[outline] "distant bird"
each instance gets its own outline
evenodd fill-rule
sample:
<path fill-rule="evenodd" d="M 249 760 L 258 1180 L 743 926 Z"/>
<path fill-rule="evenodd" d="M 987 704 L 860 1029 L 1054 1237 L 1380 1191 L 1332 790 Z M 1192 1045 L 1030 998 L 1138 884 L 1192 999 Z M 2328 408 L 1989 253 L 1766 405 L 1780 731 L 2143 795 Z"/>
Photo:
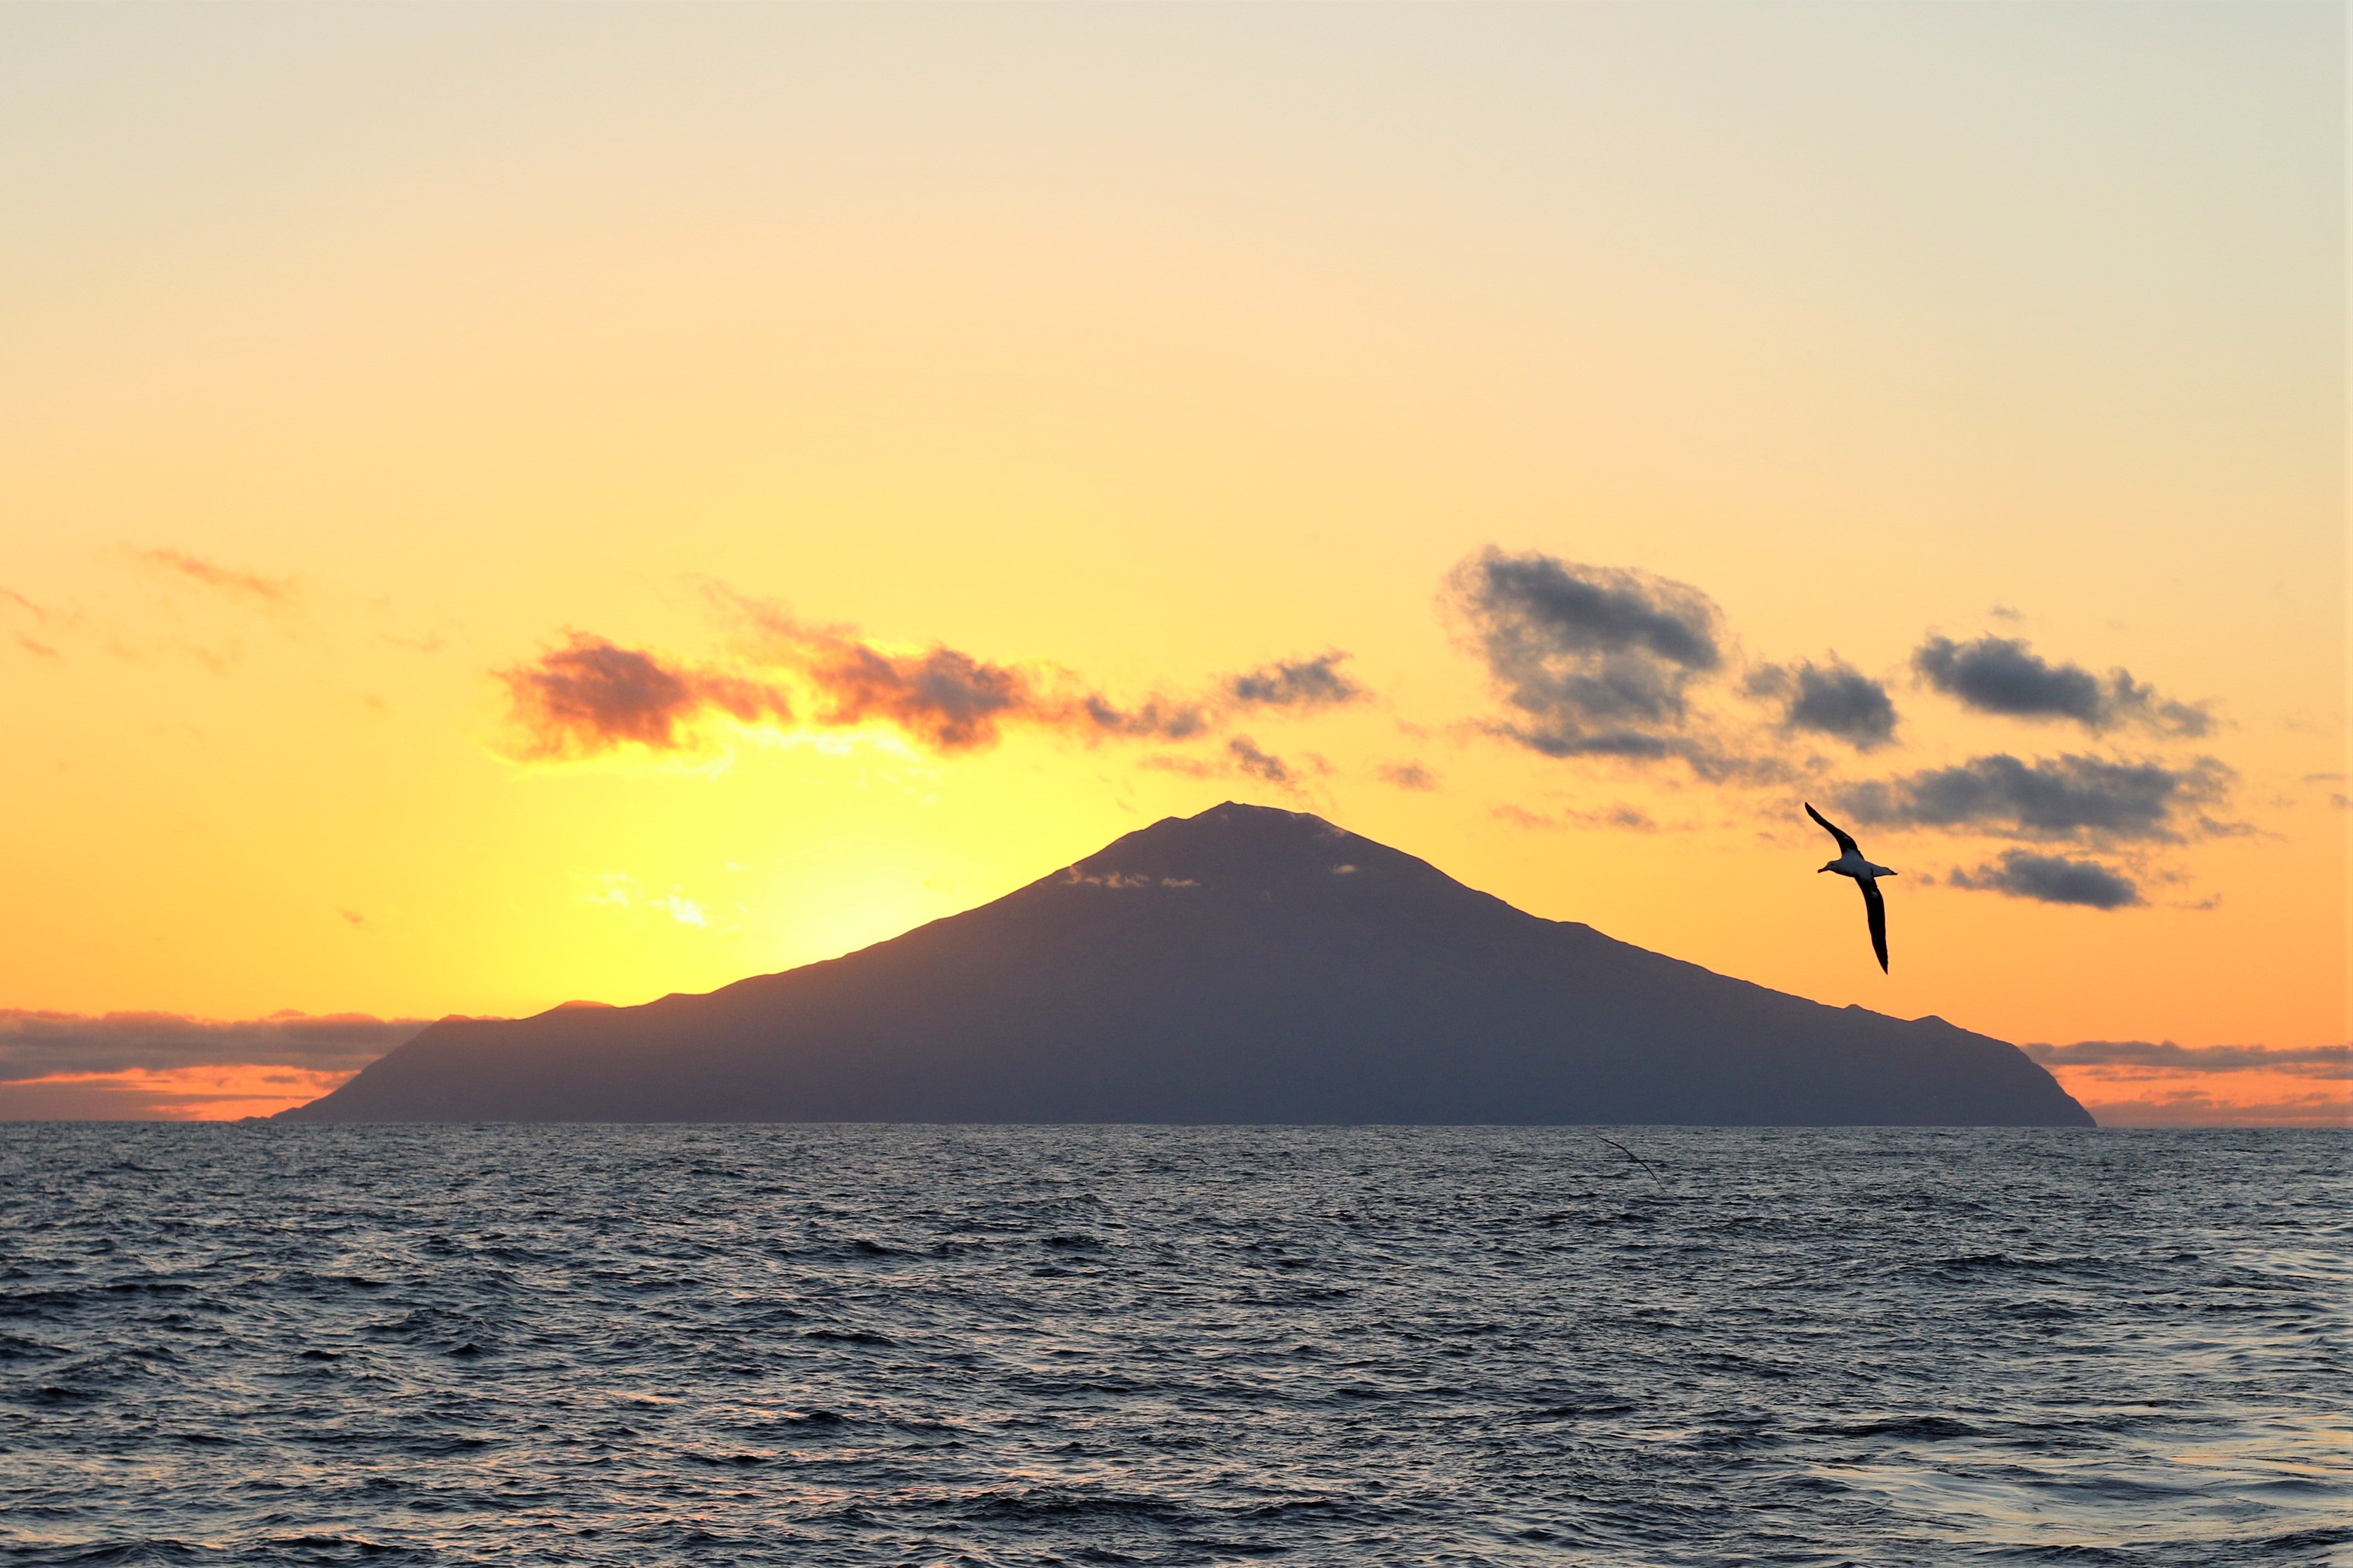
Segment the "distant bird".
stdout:
<path fill-rule="evenodd" d="M 1871 862 L 1862 856 L 1853 837 L 1830 822 L 1808 803 L 1804 806 L 1810 818 L 1832 836 L 1842 852 L 1839 858 L 1819 868 L 1817 872 L 1834 872 L 1853 879 L 1862 889 L 1873 946 L 1883 973 L 1889 971 L 1884 903 L 1875 881 L 1878 877 L 1898 875 L 1894 870 Z"/>
<path fill-rule="evenodd" d="M 1658 1184 L 1663 1186 L 1663 1180 L 1649 1163 L 1624 1145 L 1604 1136 L 1595 1134 L 1604 1142 L 1616 1149 L 1651 1175 Z"/>

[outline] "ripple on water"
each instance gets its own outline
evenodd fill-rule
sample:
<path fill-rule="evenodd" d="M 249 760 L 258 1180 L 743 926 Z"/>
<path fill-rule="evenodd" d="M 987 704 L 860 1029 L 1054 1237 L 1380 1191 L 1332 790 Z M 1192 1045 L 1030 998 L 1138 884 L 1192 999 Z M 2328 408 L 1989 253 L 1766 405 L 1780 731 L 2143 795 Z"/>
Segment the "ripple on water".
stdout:
<path fill-rule="evenodd" d="M 1202 1563 L 1224 1562 L 1539 1563 L 2320 1563 L 2351 1547 L 2340 1133 L 1612 1129 L 1659 1176 L 1579 1129 L 255 1127 L 0 1125 L 0 1560 L 17 1563 Z"/>

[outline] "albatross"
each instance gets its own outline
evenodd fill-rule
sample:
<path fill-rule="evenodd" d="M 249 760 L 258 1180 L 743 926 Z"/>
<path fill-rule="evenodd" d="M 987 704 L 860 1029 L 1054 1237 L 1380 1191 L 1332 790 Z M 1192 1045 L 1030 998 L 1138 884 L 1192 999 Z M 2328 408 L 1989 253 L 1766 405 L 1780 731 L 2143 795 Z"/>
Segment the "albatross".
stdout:
<path fill-rule="evenodd" d="M 1865 859 L 1853 837 L 1821 816 L 1809 802 L 1804 806 L 1811 819 L 1832 836 L 1841 852 L 1839 858 L 1818 868 L 1818 872 L 1834 872 L 1852 879 L 1860 887 L 1864 902 L 1873 947 L 1883 973 L 1889 971 L 1884 902 L 1875 882 L 1878 877 L 1898 875 L 1892 869 Z"/>

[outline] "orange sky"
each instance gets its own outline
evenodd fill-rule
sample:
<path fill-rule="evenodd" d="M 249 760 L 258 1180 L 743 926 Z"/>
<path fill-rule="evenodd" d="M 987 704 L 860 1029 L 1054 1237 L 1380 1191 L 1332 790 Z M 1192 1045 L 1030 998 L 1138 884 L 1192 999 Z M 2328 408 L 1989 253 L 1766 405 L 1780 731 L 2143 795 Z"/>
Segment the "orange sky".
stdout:
<path fill-rule="evenodd" d="M 0 23 L 0 692 L 12 765 L 0 771 L 0 1009 L 199 1015 L 522 1013 L 579 995 L 628 1003 L 834 954 L 1001 893 L 1150 820 L 1236 797 L 1319 812 L 1517 903 L 1784 990 L 2031 1040 L 2316 1047 L 2347 1040 L 2342 19 L 2335 7 L 1557 6 L 15 9 Z M 1698 666 L 1504 590 L 1485 552 L 1707 634 Z M 1890 866 L 1894 973 L 1882 977 L 1801 799 L 1830 808 Z M 1883 694 L 1893 732 L 1793 724 L 1807 666 Z M 280 1092 L 235 1078 L 120 1081 L 162 1114 Z M 2310 1092 L 2242 1067 L 2166 1090 L 2253 1107 Z M 1236 682 L 1334 655 L 1322 699 L 1249 700 Z M 1003 701 L 977 728 L 944 718 L 939 682 Z M 1630 731 L 1593 693 L 1662 679 Z M 2147 1095 L 2079 1066 L 2086 1100 Z"/>

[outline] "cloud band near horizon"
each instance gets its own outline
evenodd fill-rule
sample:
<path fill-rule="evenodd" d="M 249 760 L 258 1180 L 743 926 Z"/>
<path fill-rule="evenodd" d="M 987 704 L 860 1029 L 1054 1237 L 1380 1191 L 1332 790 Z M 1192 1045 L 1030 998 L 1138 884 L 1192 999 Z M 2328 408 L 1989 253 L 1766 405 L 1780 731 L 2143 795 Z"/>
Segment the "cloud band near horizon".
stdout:
<path fill-rule="evenodd" d="M 913 651 L 894 651 L 860 636 L 854 627 L 805 624 L 773 604 L 730 595 L 720 596 L 739 634 L 740 668 L 690 661 L 576 631 L 533 659 L 492 672 L 509 698 L 508 727 L 500 748 L 518 761 L 575 760 L 635 748 L 649 754 L 697 753 L 709 750 L 717 721 L 783 733 L 842 731 L 877 726 L 942 755 L 981 751 L 997 744 L 1008 727 L 1025 727 L 1081 739 L 1181 742 L 1217 733 L 1253 710 L 1302 714 L 1358 703 L 1369 694 L 1340 668 L 1350 657 L 1340 650 L 1276 662 L 1220 679 L 1205 696 L 1175 699 L 1159 693 L 1124 706 L 1059 666 L 988 660 L 939 643 Z"/>

